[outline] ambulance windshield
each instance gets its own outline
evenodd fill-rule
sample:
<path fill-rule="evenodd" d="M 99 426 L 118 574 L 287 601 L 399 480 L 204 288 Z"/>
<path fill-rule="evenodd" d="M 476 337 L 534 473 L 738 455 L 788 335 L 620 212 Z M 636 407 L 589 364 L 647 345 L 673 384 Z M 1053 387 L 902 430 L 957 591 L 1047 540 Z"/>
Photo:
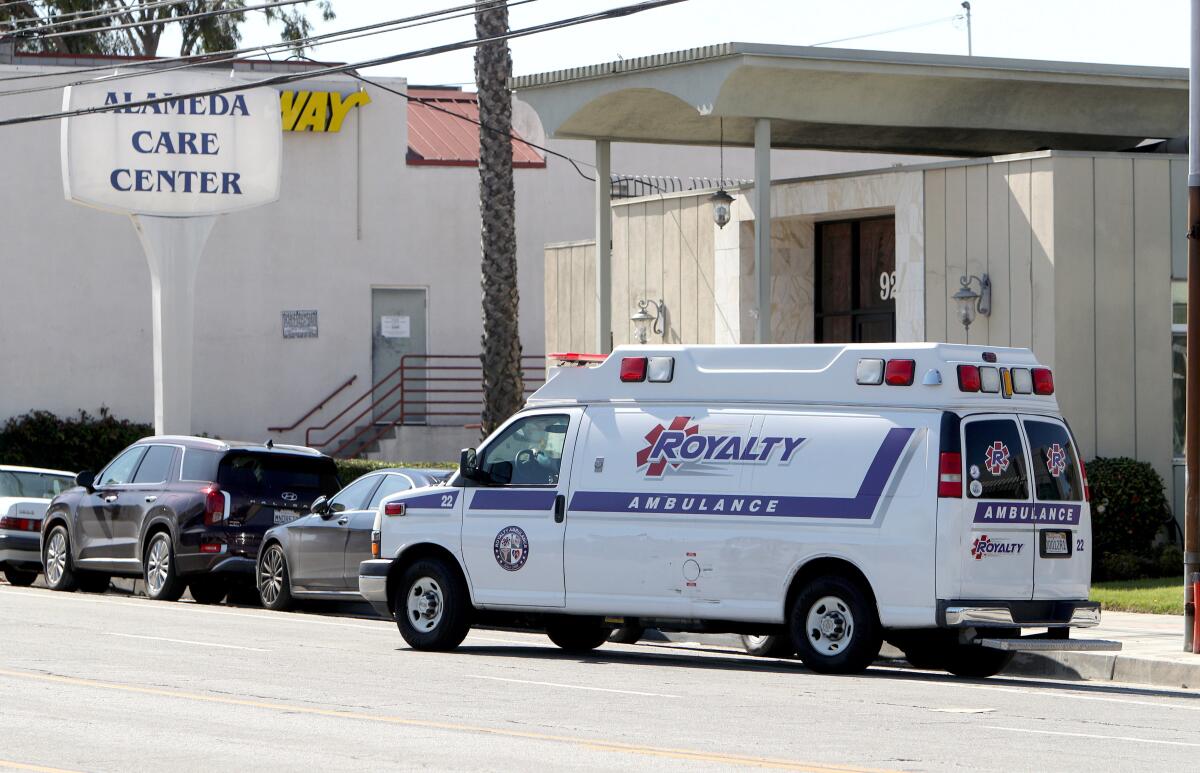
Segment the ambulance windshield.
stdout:
<path fill-rule="evenodd" d="M 484 460 L 480 466 L 489 476 L 493 483 L 504 485 L 555 485 L 558 481 L 562 454 L 569 422 L 568 415 L 532 415 L 511 424 L 500 437 L 486 449 Z"/>

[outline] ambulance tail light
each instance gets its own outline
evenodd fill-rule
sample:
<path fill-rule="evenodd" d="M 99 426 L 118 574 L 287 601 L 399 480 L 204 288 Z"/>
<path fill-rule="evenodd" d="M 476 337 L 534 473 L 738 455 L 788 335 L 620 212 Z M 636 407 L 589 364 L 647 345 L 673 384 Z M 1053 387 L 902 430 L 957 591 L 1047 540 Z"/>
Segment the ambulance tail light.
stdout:
<path fill-rule="evenodd" d="M 1016 394 L 1032 394 L 1033 390 L 1033 385 L 1032 376 L 1030 370 L 1026 368 L 1012 368 L 1010 372 L 1012 377 L 1013 391 Z"/>
<path fill-rule="evenodd" d="M 1032 368 L 1033 393 L 1039 395 L 1050 395 L 1054 394 L 1054 383 L 1052 371 L 1046 368 Z"/>
<path fill-rule="evenodd" d="M 957 368 L 958 379 L 960 391 L 967 392 L 979 392 L 981 388 L 981 378 L 978 366 L 961 364 Z"/>
<path fill-rule="evenodd" d="M 856 374 L 856 383 L 859 385 L 877 385 L 882 384 L 884 379 L 885 361 L 879 358 L 866 358 L 858 360 Z"/>
<path fill-rule="evenodd" d="M 1084 499 L 1087 503 L 1091 501 L 1090 494 L 1090 487 L 1088 483 L 1085 466 L 1083 461 L 1079 460 L 1080 471 L 1083 488 Z"/>
<path fill-rule="evenodd" d="M 944 452 L 940 454 L 938 488 L 938 498 L 962 498 L 962 460 L 961 453 L 955 452 Z"/>
<path fill-rule="evenodd" d="M 915 360 L 907 359 L 893 359 L 886 362 L 884 380 L 886 384 L 894 386 L 912 386 L 915 376 Z"/>
<path fill-rule="evenodd" d="M 620 378 L 621 382 L 642 382 L 646 380 L 647 366 L 647 357 L 625 357 L 621 359 Z"/>

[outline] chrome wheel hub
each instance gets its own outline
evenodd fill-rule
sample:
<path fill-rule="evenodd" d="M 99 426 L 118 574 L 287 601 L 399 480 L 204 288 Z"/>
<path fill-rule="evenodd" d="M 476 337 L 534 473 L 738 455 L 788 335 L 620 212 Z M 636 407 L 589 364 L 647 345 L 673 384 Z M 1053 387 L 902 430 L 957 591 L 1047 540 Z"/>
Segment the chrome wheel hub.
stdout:
<path fill-rule="evenodd" d="M 60 529 L 53 532 L 47 547 L 44 567 L 47 580 L 52 585 L 57 585 L 62 578 L 66 568 L 67 548 L 67 543 L 65 535 Z"/>
<path fill-rule="evenodd" d="M 844 600 L 834 596 L 827 596 L 819 599 L 811 606 L 806 621 L 806 631 L 810 645 L 820 654 L 831 656 L 836 655 L 845 650 L 854 635 L 854 621 L 852 613 Z"/>
<path fill-rule="evenodd" d="M 283 587 L 284 577 L 284 563 L 282 552 L 277 548 L 271 548 L 264 557 L 260 570 L 259 581 L 260 595 L 264 604 L 272 604 L 278 599 Z"/>
<path fill-rule="evenodd" d="M 152 542 L 146 562 L 146 579 L 147 587 L 152 595 L 157 595 L 163 588 L 168 578 L 170 569 L 170 547 L 166 536 L 158 536 Z"/>
<path fill-rule="evenodd" d="M 406 606 L 409 623 L 419 632 L 428 632 L 434 630 L 442 618 L 444 607 L 444 599 L 443 592 L 437 581 L 429 577 L 422 577 L 412 584 L 408 593 Z"/>

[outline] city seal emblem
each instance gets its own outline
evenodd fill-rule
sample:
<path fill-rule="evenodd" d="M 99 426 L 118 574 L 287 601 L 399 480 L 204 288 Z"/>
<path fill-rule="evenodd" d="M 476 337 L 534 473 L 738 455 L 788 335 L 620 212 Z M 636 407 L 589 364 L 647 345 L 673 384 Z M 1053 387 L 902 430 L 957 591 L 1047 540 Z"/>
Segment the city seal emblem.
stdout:
<path fill-rule="evenodd" d="M 525 564 L 528 558 L 529 544 L 526 533 L 520 528 L 516 526 L 508 526 L 501 530 L 497 535 L 494 542 L 494 556 L 500 567 L 507 571 L 514 572 L 520 570 Z"/>

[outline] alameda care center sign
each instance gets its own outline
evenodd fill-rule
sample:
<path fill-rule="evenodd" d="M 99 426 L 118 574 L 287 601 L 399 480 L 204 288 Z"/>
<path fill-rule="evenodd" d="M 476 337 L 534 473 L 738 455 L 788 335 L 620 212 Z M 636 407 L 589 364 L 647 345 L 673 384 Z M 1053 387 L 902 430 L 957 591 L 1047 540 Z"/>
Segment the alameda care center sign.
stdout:
<path fill-rule="evenodd" d="M 75 203 L 129 215 L 147 257 L 151 281 L 155 432 L 159 434 L 191 434 L 196 273 L 199 261 L 217 216 L 276 201 L 279 195 L 282 145 L 280 98 L 275 90 L 214 74 L 180 72 L 109 78 L 64 89 L 63 112 L 101 108 L 105 111 L 62 118 L 61 146 L 64 195 Z M 239 85 L 250 87 L 217 95 L 202 93 Z"/>
<path fill-rule="evenodd" d="M 172 73 L 97 81 L 64 89 L 63 111 L 106 106 L 112 111 L 65 118 L 62 125 L 63 177 L 65 197 L 78 203 L 121 213 L 178 217 L 227 213 L 275 201 L 279 194 L 282 143 L 279 92 L 265 87 L 201 96 L 188 95 L 227 87 L 240 83 L 223 76 L 201 73 Z M 164 98 L 168 101 L 139 104 Z"/>

